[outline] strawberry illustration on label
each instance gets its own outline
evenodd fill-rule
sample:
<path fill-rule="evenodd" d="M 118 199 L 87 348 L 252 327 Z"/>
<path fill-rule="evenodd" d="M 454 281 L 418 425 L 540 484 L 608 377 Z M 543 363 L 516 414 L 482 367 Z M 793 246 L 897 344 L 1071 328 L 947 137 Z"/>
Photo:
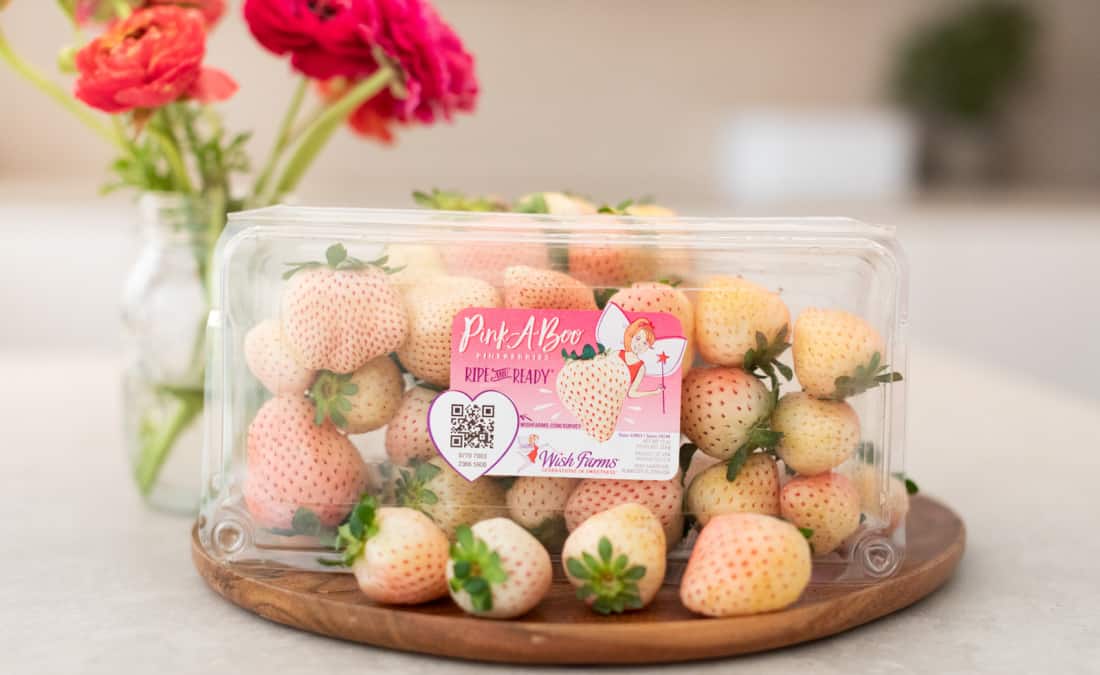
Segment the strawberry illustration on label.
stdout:
<path fill-rule="evenodd" d="M 586 433 L 601 443 L 610 439 L 614 433 L 625 400 L 631 386 L 631 371 L 623 359 L 609 355 L 602 344 L 595 346 L 585 345 L 581 353 L 561 351 L 566 363 L 557 377 L 557 393 L 564 406 L 577 417 Z"/>

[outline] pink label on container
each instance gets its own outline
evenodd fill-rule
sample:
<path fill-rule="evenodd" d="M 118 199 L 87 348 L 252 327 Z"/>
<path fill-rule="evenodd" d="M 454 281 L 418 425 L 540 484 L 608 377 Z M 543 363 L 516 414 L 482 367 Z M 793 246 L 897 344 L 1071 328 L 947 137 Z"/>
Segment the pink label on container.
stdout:
<path fill-rule="evenodd" d="M 453 321 L 451 390 L 438 396 L 429 414 L 429 428 L 439 453 L 469 480 L 481 475 L 582 477 L 587 478 L 670 479 L 678 468 L 681 377 L 681 364 L 687 344 L 679 320 L 670 314 L 626 312 L 611 302 L 603 311 L 587 311 L 472 308 L 461 311 Z"/>

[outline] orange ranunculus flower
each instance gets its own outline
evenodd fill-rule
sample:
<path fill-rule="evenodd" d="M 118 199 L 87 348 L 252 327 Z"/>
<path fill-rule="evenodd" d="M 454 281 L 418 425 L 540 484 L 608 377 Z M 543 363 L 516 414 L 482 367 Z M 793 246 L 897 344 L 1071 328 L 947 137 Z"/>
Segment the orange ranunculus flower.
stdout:
<path fill-rule="evenodd" d="M 111 113 L 120 113 L 139 108 L 156 108 L 183 98 L 194 98 L 204 102 L 223 100 L 233 95 L 238 87 L 224 72 L 204 67 L 206 25 L 201 12 L 176 6 L 162 6 L 138 10 L 126 18 L 110 25 L 105 32 L 76 53 L 75 64 L 80 75 L 75 88 L 75 96 L 92 107 Z"/>

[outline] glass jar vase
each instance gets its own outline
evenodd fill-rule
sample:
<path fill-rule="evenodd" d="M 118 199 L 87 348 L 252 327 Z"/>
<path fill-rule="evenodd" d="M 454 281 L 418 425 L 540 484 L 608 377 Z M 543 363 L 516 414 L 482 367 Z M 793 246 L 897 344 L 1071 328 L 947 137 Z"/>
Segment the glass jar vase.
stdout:
<path fill-rule="evenodd" d="M 140 200 L 142 247 L 126 283 L 123 304 L 123 324 L 125 340 L 124 393 L 125 438 L 134 480 L 140 494 L 154 508 L 188 514 L 196 512 L 200 494 L 206 322 L 210 305 L 206 281 L 209 255 L 224 223 L 224 208 L 215 208 L 206 200 L 171 194 L 148 194 Z"/>

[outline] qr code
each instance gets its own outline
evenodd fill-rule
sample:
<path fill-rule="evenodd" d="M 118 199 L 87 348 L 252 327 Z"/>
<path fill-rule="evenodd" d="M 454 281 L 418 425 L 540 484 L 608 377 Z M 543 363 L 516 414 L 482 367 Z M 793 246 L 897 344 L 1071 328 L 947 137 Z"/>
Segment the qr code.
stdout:
<path fill-rule="evenodd" d="M 451 404 L 450 409 L 450 447 L 455 448 L 465 448 L 476 449 L 491 448 L 493 444 L 495 420 L 495 407 L 491 405 L 463 404 Z"/>

